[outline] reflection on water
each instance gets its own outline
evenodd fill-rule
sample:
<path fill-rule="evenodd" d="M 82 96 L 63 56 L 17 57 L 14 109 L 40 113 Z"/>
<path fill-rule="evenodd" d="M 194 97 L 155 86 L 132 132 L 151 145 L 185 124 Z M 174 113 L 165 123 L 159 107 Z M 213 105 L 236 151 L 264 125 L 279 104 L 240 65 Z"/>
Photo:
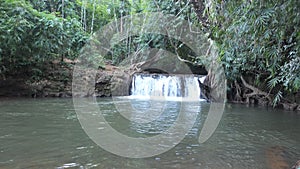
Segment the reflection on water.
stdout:
<path fill-rule="evenodd" d="M 78 121 L 72 103 L 72 99 L 37 99 L 35 100 L 1 100 L 0 105 L 0 169 L 18 169 L 28 168 L 32 169 L 49 168 L 82 168 L 129 168 L 170 168 L 237 169 L 245 168 L 250 169 L 264 169 L 273 161 L 278 159 L 274 153 L 276 154 L 290 166 L 300 157 L 300 116 L 294 113 L 277 110 L 253 107 L 247 107 L 240 105 L 227 105 L 226 109 L 220 124 L 212 137 L 202 145 L 198 143 L 199 132 L 207 115 L 209 104 L 204 102 L 198 103 L 199 112 L 194 126 L 182 142 L 168 152 L 156 156 L 143 159 L 134 159 L 119 157 L 103 150 L 88 138 Z M 111 99 L 98 99 L 99 108 L 111 125 L 117 130 L 128 135 L 138 137 L 150 137 L 156 135 L 169 128 L 177 117 L 180 104 L 176 102 L 170 102 L 159 105 L 157 110 L 166 110 L 155 118 L 149 115 L 149 120 L 155 120 L 151 122 L 143 123 L 130 122 L 123 114 L 118 112 Z M 139 110 L 148 111 L 152 104 L 146 102 L 130 100 L 134 109 Z M 137 114 L 135 121 L 142 117 Z"/>

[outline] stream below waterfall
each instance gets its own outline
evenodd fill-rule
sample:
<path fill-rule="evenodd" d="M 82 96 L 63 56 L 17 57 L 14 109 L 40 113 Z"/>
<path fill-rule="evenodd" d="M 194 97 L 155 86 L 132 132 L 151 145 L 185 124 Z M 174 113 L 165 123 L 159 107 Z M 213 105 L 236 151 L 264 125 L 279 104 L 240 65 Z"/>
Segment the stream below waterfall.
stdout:
<path fill-rule="evenodd" d="M 256 107 L 249 107 L 242 105 L 227 104 L 226 108 L 218 128 L 209 140 L 201 145 L 198 141 L 199 132 L 207 115 L 210 104 L 206 102 L 198 102 L 194 108 L 198 110 L 194 125 L 178 145 L 166 152 L 152 157 L 136 159 L 121 157 L 113 154 L 100 147 L 91 140 L 81 126 L 75 113 L 72 99 L 8 99 L 0 101 L 0 169 L 54 169 L 70 168 L 74 169 L 93 168 L 98 169 L 113 168 L 140 169 L 157 168 L 166 169 L 170 168 L 207 169 L 266 169 L 271 162 L 280 164 L 280 159 L 290 167 L 300 156 L 300 115 L 293 112 Z M 177 116 L 181 103 L 177 101 L 168 101 L 161 103 L 161 101 L 149 102 L 149 100 L 131 99 L 126 98 L 114 100 L 110 98 L 97 98 L 96 104 L 103 115 L 111 126 L 121 133 L 126 133 L 132 137 L 136 136 L 149 137 L 159 134 L 172 125 Z M 132 106 L 139 110 L 145 110 L 150 111 L 156 109 L 155 105 L 168 105 L 159 117 L 146 125 L 141 125 L 122 117 L 115 105 L 126 101 L 130 102 Z"/>

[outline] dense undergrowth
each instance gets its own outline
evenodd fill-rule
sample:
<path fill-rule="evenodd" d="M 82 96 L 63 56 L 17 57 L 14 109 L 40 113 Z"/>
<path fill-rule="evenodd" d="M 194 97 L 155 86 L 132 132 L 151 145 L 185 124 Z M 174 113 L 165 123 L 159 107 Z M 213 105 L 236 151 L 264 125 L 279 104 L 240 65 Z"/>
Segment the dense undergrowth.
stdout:
<path fill-rule="evenodd" d="M 248 103 L 258 103 L 276 106 L 288 105 L 290 109 L 296 109 L 299 103 L 300 75 L 300 58 L 299 54 L 300 46 L 300 5 L 297 0 L 284 1 L 280 0 L 255 1 L 247 0 L 230 0 L 226 1 L 214 0 L 119 0 L 112 1 L 82 0 L 71 1 L 67 0 L 45 0 L 41 1 L 25 0 L 0 0 L 0 74 L 2 79 L 24 76 L 30 81 L 35 82 L 45 77 L 46 71 L 52 70 L 44 67 L 54 62 L 63 62 L 76 59 L 80 53 L 81 49 L 92 34 L 107 23 L 131 14 L 161 11 L 189 21 L 207 34 L 216 42 L 219 53 L 219 62 L 223 65 L 228 82 L 228 99 L 235 102 Z M 152 34 L 144 34 L 144 35 L 129 37 L 113 47 L 110 53 L 104 56 L 95 56 L 91 57 L 101 66 L 104 63 L 98 63 L 98 57 L 102 57 L 99 62 L 106 61 L 117 65 L 123 61 L 130 53 L 151 48 L 163 48 L 175 53 L 184 61 L 195 66 L 201 64 L 198 57 L 183 44 L 165 36 Z M 139 62 L 138 58 L 131 62 L 133 63 Z"/>

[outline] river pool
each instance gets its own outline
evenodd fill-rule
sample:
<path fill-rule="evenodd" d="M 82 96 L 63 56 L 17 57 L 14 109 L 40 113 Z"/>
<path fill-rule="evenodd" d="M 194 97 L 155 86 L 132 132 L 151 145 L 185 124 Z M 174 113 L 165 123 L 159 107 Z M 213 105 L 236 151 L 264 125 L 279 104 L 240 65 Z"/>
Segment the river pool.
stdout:
<path fill-rule="evenodd" d="M 0 169 L 60 169 L 64 168 L 81 169 L 89 168 L 102 169 L 118 168 L 131 169 L 151 168 L 164 169 L 170 168 L 201 169 L 264 169 L 270 167 L 270 163 L 282 160 L 290 166 L 300 158 L 300 114 L 293 112 L 241 105 L 227 104 L 221 121 L 211 138 L 203 144 L 198 143 L 199 132 L 207 115 L 210 104 L 206 102 L 200 102 L 194 105 L 199 110 L 192 128 L 178 145 L 166 152 L 148 158 L 126 158 L 111 153 L 101 148 L 86 134 L 77 118 L 72 99 L 1 99 L 0 104 Z M 159 119 L 145 125 L 139 125 L 123 118 L 116 108 L 116 100 L 105 98 L 99 98 L 96 102 L 105 118 L 113 128 L 132 137 L 150 137 L 158 134 L 172 125 L 180 108 L 177 102 L 168 101 L 168 107 Z M 149 109 L 149 103 L 145 100 L 130 100 L 139 109 Z"/>

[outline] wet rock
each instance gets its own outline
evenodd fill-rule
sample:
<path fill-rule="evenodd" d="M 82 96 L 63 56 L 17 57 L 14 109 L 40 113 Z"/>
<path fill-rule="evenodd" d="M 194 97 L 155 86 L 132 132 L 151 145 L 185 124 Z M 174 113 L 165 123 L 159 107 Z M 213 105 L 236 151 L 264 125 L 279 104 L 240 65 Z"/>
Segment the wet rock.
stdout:
<path fill-rule="evenodd" d="M 287 169 L 289 166 L 287 162 L 287 159 L 285 158 L 285 154 L 287 154 L 286 149 L 286 147 L 280 146 L 274 146 L 267 149 L 266 148 L 265 154 L 266 162 L 268 166 L 268 168 L 273 169 Z"/>
<path fill-rule="evenodd" d="M 283 107 L 285 110 L 289 110 L 293 111 L 297 109 L 298 105 L 295 103 L 292 104 L 288 103 L 283 103 Z"/>

